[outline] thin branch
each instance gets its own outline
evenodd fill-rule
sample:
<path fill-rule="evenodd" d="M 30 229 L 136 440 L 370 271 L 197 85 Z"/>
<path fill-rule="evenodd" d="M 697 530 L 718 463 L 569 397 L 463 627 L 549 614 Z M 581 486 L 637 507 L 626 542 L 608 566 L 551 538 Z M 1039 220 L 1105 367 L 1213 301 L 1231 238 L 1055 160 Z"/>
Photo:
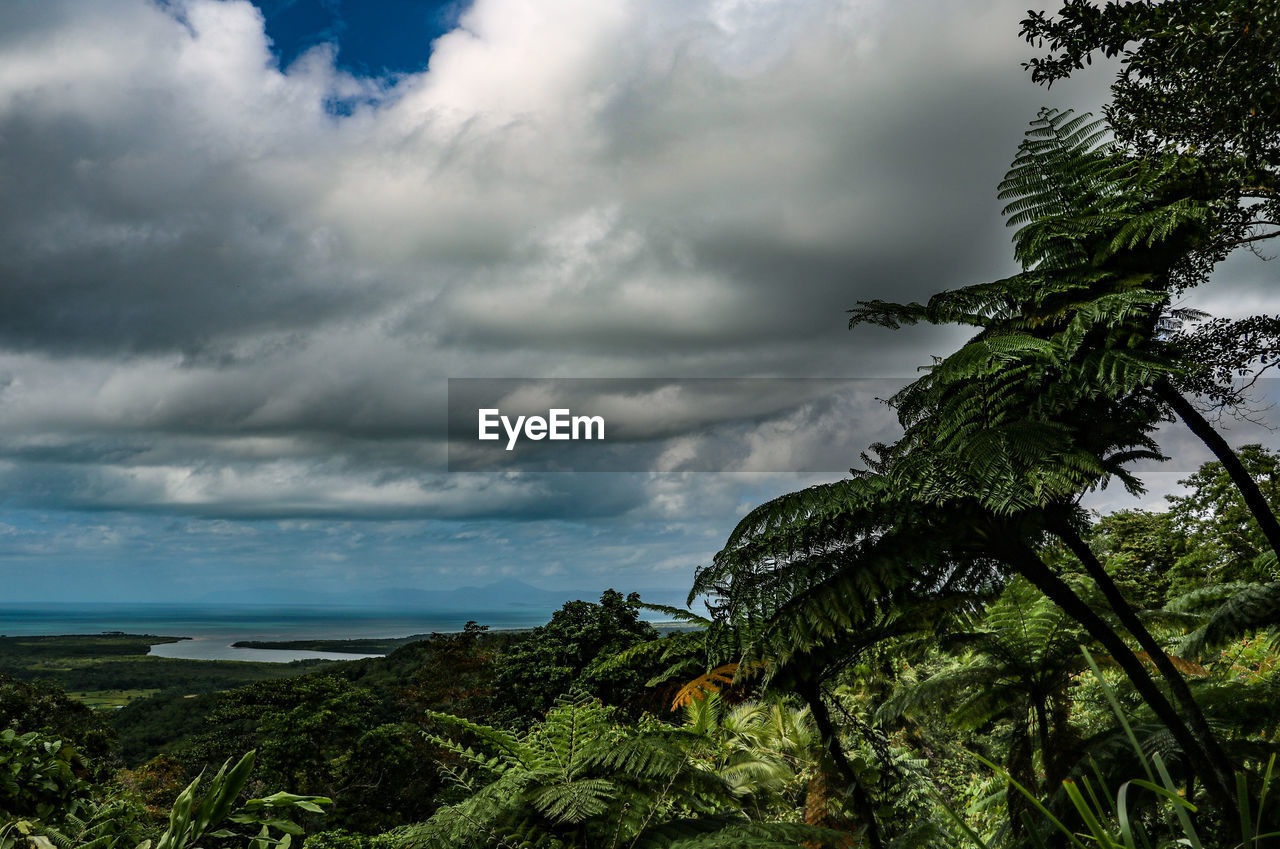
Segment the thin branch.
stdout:
<path fill-rule="evenodd" d="M 1270 233 L 1249 237 L 1227 242 L 1224 246 L 1228 247 L 1233 247 L 1280 237 L 1280 231 L 1276 231 Z"/>

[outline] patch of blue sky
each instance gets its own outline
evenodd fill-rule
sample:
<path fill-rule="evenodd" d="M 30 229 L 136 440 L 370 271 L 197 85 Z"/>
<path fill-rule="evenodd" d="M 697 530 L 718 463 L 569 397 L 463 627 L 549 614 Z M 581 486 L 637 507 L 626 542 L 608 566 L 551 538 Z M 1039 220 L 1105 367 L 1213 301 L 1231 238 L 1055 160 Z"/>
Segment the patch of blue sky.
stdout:
<path fill-rule="evenodd" d="M 428 65 L 433 40 L 456 27 L 460 17 L 470 5 L 469 0 L 302 0 L 255 0 L 265 19 L 265 28 L 281 67 L 287 67 L 302 54 L 318 45 L 329 44 L 336 48 L 335 64 L 340 69 L 359 77 L 386 78 L 419 72 Z M 331 107 L 338 114 L 351 111 L 353 104 L 337 100 Z"/>

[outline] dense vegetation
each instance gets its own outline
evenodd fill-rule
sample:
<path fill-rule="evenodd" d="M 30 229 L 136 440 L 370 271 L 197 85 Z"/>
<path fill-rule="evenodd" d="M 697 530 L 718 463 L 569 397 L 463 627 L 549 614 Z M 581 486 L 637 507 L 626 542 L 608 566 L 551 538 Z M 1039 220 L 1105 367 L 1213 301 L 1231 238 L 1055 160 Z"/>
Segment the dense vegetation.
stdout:
<path fill-rule="evenodd" d="M 116 634 L 95 635 L 31 636 L 0 636 L 0 673 L 25 680 L 41 680 L 55 683 L 87 703 L 104 707 L 117 707 L 154 695 L 186 696 L 222 690 L 246 683 L 295 675 L 332 665 L 324 660 L 308 660 L 287 664 L 235 661 L 206 661 L 148 656 L 151 645 L 177 641 L 175 637 Z"/>
<path fill-rule="evenodd" d="M 1258 445 L 1232 449 L 1214 424 L 1225 415 L 1256 415 L 1249 390 L 1280 358 L 1280 316 L 1213 317 L 1175 307 L 1186 291 L 1210 284 L 1221 260 L 1280 235 L 1280 5 L 1230 0 L 1107 3 L 1069 0 L 1057 14 L 1031 13 L 1022 34 L 1046 54 L 1029 65 L 1034 81 L 1052 84 L 1100 54 L 1123 59 L 1103 119 L 1045 110 L 1033 122 L 1001 187 L 1021 273 L 939 294 L 924 303 L 860 302 L 850 321 L 863 334 L 920 322 L 971 326 L 972 339 L 890 399 L 903 428 L 898 441 L 870 446 L 850 478 L 783 495 L 751 511 L 695 579 L 690 598 L 708 600 L 709 619 L 667 609 L 694 627 L 664 637 L 639 620 L 639 599 L 609 591 L 597 605 L 574 601 L 529 634 L 492 636 L 478 626 L 403 646 L 388 656 L 203 695 L 137 700 L 104 723 L 49 687 L 1 681 L 0 844 L 184 847 L 197 840 L 281 845 L 303 833 L 309 847 L 1014 847 L 1234 847 L 1275 845 L 1280 799 L 1274 788 L 1280 696 L 1280 457 Z M 1162 462 L 1159 427 L 1187 427 L 1215 458 L 1190 476 L 1165 510 L 1089 514 L 1081 500 L 1107 484 L 1142 493 L 1141 465 Z"/>

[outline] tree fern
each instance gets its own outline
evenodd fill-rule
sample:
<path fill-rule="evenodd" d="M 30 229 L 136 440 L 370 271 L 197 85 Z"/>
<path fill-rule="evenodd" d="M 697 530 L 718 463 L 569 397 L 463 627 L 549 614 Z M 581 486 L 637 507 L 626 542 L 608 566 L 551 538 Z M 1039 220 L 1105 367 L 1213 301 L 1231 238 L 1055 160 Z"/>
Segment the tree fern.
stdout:
<path fill-rule="evenodd" d="M 747 826 L 733 787 L 714 772 L 700 767 L 695 756 L 709 744 L 706 737 L 649 720 L 637 728 L 620 727 L 611 709 L 585 697 L 565 700 L 523 736 L 517 738 L 463 721 L 442 721 L 482 748 L 494 745 L 505 766 L 495 774 L 479 754 L 482 769 L 495 776 L 486 783 L 469 783 L 467 800 L 441 809 L 427 822 L 405 830 L 400 836 L 408 846 L 435 847 L 551 846 L 608 849 L 612 847 L 734 845 L 782 846 L 795 835 L 812 838 L 821 832 L 790 827 Z M 738 839 L 729 835 L 739 835 L 746 843 L 727 844 L 714 841 Z"/>
<path fill-rule="evenodd" d="M 1183 650 L 1191 655 L 1203 655 L 1211 649 L 1220 647 L 1228 641 L 1257 630 L 1264 630 L 1268 632 L 1273 642 L 1280 640 L 1280 581 L 1262 584 L 1251 584 L 1240 586 L 1213 611 L 1204 625 L 1192 632 L 1184 641 Z"/>
<path fill-rule="evenodd" d="M 817 657 L 855 656 L 877 637 L 893 637 L 960 597 L 974 598 L 1019 570 L 1071 611 L 1109 648 L 1200 768 L 1220 804 L 1232 806 L 1228 764 L 1184 680 L 1084 544 L 1073 550 L 1113 609 L 1159 667 L 1189 720 L 1182 720 L 1117 631 L 1035 557 L 1034 550 L 1050 533 L 1070 544 L 1080 542 L 1078 500 L 1115 478 L 1135 492 L 1142 487 L 1130 464 L 1163 457 L 1152 435 L 1170 408 L 1162 387 L 1185 369 L 1177 351 L 1156 336 L 1157 322 L 1185 277 L 1184 264 L 1203 244 L 1214 210 L 1196 194 L 1197 164 L 1174 154 L 1148 162 L 1125 158 L 1109 146 L 1103 125 L 1069 113 L 1043 112 L 1032 126 L 1001 190 L 1015 227 L 1015 252 L 1025 269 L 1013 278 L 939 294 L 924 304 L 859 303 L 850 321 L 893 327 L 920 322 L 965 324 L 977 328 L 971 340 L 891 398 L 905 433 L 892 445 L 876 446 L 868 471 L 849 480 L 786 495 L 748 513 L 695 583 L 694 594 L 707 593 L 716 617 L 753 631 L 746 658 L 764 658 L 778 668 Z"/>

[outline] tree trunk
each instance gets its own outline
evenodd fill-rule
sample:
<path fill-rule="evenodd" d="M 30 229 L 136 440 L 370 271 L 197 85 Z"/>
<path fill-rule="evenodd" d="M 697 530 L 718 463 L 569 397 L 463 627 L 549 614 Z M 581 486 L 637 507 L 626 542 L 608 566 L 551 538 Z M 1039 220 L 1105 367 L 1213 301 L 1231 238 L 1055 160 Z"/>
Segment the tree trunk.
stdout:
<path fill-rule="evenodd" d="M 1161 645 L 1155 640 L 1088 545 L 1063 517 L 1051 517 L 1050 529 L 1062 540 L 1081 562 L 1126 630 L 1134 637 L 1167 682 L 1174 697 L 1182 708 L 1192 730 L 1200 741 L 1220 781 L 1231 787 L 1234 782 L 1234 768 L 1214 733 L 1184 678 L 1178 671 Z"/>
<path fill-rule="evenodd" d="M 1031 737 L 1031 729 L 1025 715 L 1014 721 L 1006 762 L 1006 769 L 1010 777 L 1019 784 L 1033 792 L 1037 785 L 1034 766 L 1034 747 Z M 1006 797 L 1006 812 L 1009 822 L 1010 831 L 1015 839 L 1022 837 L 1024 828 L 1031 822 L 1030 817 L 1032 807 L 1025 796 L 1009 787 Z"/>
<path fill-rule="evenodd" d="M 1045 795 L 1055 792 L 1058 788 L 1053 785 L 1054 772 L 1053 763 L 1054 756 L 1052 752 L 1048 720 L 1048 711 L 1044 699 L 1037 694 L 1033 699 L 1033 707 L 1037 729 L 1037 736 L 1041 750 L 1044 778 L 1042 789 Z"/>
<path fill-rule="evenodd" d="M 806 788 L 804 811 L 804 824 L 822 828 L 834 828 L 843 824 L 837 822 L 831 810 L 831 777 L 829 773 L 835 769 L 830 758 L 824 754 L 820 759 L 814 774 L 807 783 Z"/>
<path fill-rule="evenodd" d="M 1192 769 L 1201 774 L 1210 795 L 1221 808 L 1228 828 L 1239 828 L 1238 808 L 1232 787 L 1222 781 L 1207 752 L 1150 676 L 1143 664 L 1115 630 L 1111 627 L 1040 559 L 1031 548 L 1010 534 L 997 550 L 1002 559 L 1056 603 L 1108 651 L 1158 718 L 1169 730 L 1185 753 Z"/>
<path fill-rule="evenodd" d="M 820 757 L 814 774 L 807 783 L 804 810 L 804 824 L 839 832 L 852 832 L 857 827 L 843 813 L 843 806 L 838 804 L 837 797 L 843 797 L 844 778 L 836 774 L 835 766 L 829 754 L 824 751 Z M 806 841 L 801 845 L 806 849 L 848 849 L 850 841 L 843 836 L 831 841 L 822 840 Z"/>
<path fill-rule="evenodd" d="M 1203 415 L 1174 387 L 1165 380 L 1154 384 L 1157 395 L 1171 407 L 1190 429 L 1213 453 L 1221 463 L 1236 486 L 1274 552 L 1280 559 L 1280 524 L 1262 492 L 1230 446 Z"/>
<path fill-rule="evenodd" d="M 1071 723 L 1071 701 L 1069 693 L 1070 679 L 1067 675 L 1063 677 L 1060 688 L 1049 695 L 1047 707 L 1050 738 L 1049 742 L 1052 758 L 1049 767 L 1052 771 L 1048 776 L 1048 785 L 1056 790 L 1069 775 L 1070 766 L 1076 763 L 1080 754 L 1081 738 Z"/>
<path fill-rule="evenodd" d="M 859 816 L 865 821 L 868 844 L 873 849 L 884 849 L 871 800 L 862 782 L 845 756 L 829 713 L 822 699 L 819 686 L 814 682 L 804 681 L 797 688 L 801 696 L 809 706 L 816 725 L 822 737 L 825 747 L 833 762 L 851 789 L 851 794 Z"/>

